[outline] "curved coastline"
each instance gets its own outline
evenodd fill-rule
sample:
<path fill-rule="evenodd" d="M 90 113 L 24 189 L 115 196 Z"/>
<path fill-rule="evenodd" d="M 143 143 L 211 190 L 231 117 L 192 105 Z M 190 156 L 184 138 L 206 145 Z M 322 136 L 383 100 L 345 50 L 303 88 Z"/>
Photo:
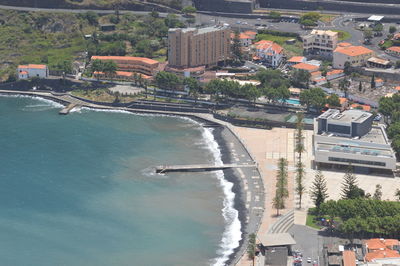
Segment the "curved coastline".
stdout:
<path fill-rule="evenodd" d="M 218 257 L 213 260 L 213 265 L 236 265 L 239 261 L 246 253 L 246 245 L 249 233 L 257 233 L 260 225 L 262 221 L 254 221 L 256 224 L 256 230 L 248 232 L 249 216 L 249 204 L 246 200 L 246 190 L 244 186 L 243 174 L 233 169 L 228 169 L 220 172 L 219 178 L 225 195 L 224 204 L 224 209 L 237 211 L 237 218 L 240 224 L 240 238 L 237 245 L 232 248 L 232 246 L 228 247 L 226 241 L 231 240 L 225 234 L 229 229 L 228 227 L 235 222 L 231 217 L 231 224 L 225 228 L 221 241 L 220 248 L 217 252 Z M 227 163 L 233 162 L 232 153 L 233 147 L 229 145 L 233 143 L 231 138 L 236 139 L 236 145 L 232 145 L 237 149 L 239 144 L 252 161 L 253 157 L 243 142 L 228 125 L 231 124 L 202 115 L 193 113 L 185 113 L 128 108 L 114 107 L 103 105 L 87 103 L 81 107 L 88 107 L 86 108 L 108 111 L 127 112 L 135 114 L 158 115 L 162 115 L 180 117 L 189 119 L 201 125 L 204 123 L 213 123 L 218 124 L 222 127 L 211 130 L 210 132 L 214 138 L 210 141 L 215 143 L 219 151 L 219 156 L 214 153 L 214 160 Z M 24 95 L 32 97 L 41 98 L 59 103 L 64 105 L 69 103 L 58 96 L 51 93 L 18 91 L 14 90 L 0 90 L 0 94 L 13 95 Z M 227 197 L 231 198 L 233 202 L 225 204 Z M 233 185 L 230 188 L 223 184 L 224 181 Z M 223 209 L 223 216 L 227 223 L 228 219 Z M 208 147 L 212 150 L 210 143 L 207 143 Z M 233 194 L 233 198 L 229 195 L 229 191 Z M 208 131 L 204 126 L 203 131 Z M 257 166 L 257 172 L 260 173 Z M 227 251 L 231 254 L 224 253 Z M 222 133 L 226 130 L 225 134 Z"/>

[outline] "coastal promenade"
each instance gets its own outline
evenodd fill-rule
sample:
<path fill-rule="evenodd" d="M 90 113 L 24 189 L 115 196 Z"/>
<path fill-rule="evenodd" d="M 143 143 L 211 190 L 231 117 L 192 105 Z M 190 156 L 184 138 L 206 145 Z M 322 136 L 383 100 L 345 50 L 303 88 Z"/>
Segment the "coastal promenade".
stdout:
<path fill-rule="evenodd" d="M 239 136 L 238 128 L 227 122 L 215 119 L 212 114 L 200 113 L 178 112 L 139 109 L 122 107 L 116 107 L 91 103 L 78 99 L 67 94 L 62 94 L 49 92 L 6 90 L 0 90 L 0 94 L 21 95 L 46 98 L 62 103 L 65 105 L 74 104 L 84 107 L 107 110 L 116 110 L 137 113 L 143 113 L 189 117 L 199 122 L 200 124 L 215 123 L 222 125 L 222 130 L 215 129 L 220 136 L 216 138 L 222 154 L 222 160 L 224 164 L 252 164 L 256 161 L 251 154 L 244 139 L 245 135 Z M 242 239 L 239 247 L 235 249 L 234 253 L 229 260 L 229 265 L 251 265 L 246 253 L 249 234 L 258 232 L 263 222 L 264 207 L 271 205 L 264 203 L 265 198 L 264 188 L 266 187 L 264 183 L 265 176 L 258 170 L 260 165 L 257 163 L 257 167 L 237 168 L 229 169 L 224 171 L 226 179 L 234 184 L 233 191 L 235 194 L 235 207 L 239 212 L 239 216 L 242 226 Z"/>

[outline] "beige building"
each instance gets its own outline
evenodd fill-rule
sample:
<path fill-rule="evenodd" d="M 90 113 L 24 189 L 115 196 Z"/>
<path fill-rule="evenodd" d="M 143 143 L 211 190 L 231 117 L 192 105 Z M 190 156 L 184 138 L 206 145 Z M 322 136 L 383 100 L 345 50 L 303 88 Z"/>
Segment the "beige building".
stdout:
<path fill-rule="evenodd" d="M 373 57 L 375 53 L 371 50 L 365 47 L 361 46 L 349 46 L 341 47 L 339 46 L 334 50 L 333 55 L 333 67 L 336 68 L 343 69 L 346 61 L 350 62 L 351 66 L 365 66 L 369 58 Z"/>
<path fill-rule="evenodd" d="M 208 67 L 216 65 L 219 62 L 229 58 L 230 56 L 230 38 L 231 30 L 225 26 L 215 26 L 198 29 L 194 28 L 179 29 L 181 28 L 170 29 L 168 33 L 168 62 L 169 66 L 177 68 L 187 68 L 200 66 L 204 66 Z"/>
<path fill-rule="evenodd" d="M 319 54 L 324 55 L 332 55 L 333 51 L 336 47 L 338 42 L 338 33 L 328 30 L 312 30 L 310 34 L 302 37 L 303 41 L 303 48 L 306 53 Z"/>

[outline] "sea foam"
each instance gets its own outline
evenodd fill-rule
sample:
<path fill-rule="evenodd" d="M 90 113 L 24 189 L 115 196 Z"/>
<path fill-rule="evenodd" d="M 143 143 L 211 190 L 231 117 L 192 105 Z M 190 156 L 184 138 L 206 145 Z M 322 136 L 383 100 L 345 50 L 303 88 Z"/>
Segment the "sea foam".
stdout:
<path fill-rule="evenodd" d="M 234 208 L 234 203 L 235 195 L 232 190 L 233 186 L 233 183 L 228 181 L 224 178 L 224 174 L 223 171 L 217 171 L 216 174 L 224 193 L 225 197 L 223 203 L 224 208 L 222 210 L 222 214 L 226 222 L 226 226 L 222 236 L 220 247 L 217 252 L 219 256 L 212 261 L 212 265 L 217 266 L 221 266 L 225 264 L 229 257 L 239 245 L 239 243 L 242 237 L 241 226 L 240 221 L 238 217 L 239 215 L 238 211 Z M 222 158 L 218 143 L 216 142 L 212 133 L 212 129 L 203 128 L 203 137 L 206 141 L 207 145 L 214 156 L 214 160 L 216 164 L 222 164 Z"/>

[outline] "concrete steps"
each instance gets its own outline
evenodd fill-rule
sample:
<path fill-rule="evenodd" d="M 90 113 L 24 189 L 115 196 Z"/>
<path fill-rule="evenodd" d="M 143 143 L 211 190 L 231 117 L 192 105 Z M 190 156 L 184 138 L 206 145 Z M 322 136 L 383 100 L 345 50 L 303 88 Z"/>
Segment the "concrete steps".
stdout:
<path fill-rule="evenodd" d="M 270 228 L 268 232 L 273 234 L 276 233 L 286 233 L 294 224 L 294 210 L 292 210 L 290 211 L 279 218 Z"/>

